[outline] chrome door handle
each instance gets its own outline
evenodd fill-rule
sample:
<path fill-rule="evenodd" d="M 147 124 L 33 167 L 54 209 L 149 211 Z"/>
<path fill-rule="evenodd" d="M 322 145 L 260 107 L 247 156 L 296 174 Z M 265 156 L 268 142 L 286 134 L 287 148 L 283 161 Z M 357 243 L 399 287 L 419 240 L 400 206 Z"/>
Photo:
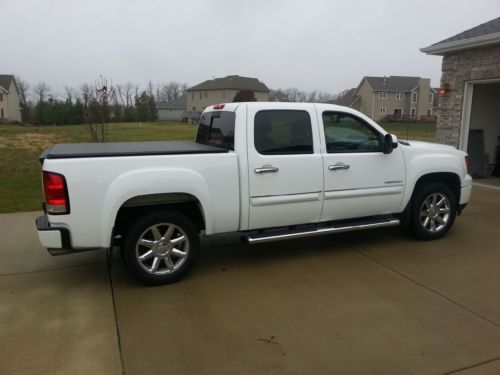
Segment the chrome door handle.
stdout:
<path fill-rule="evenodd" d="M 267 173 L 275 173 L 279 171 L 279 168 L 270 166 L 262 166 L 264 167 L 256 168 L 255 167 L 254 172 L 258 174 Z"/>
<path fill-rule="evenodd" d="M 350 166 L 343 163 L 336 163 L 335 165 L 331 165 L 327 168 L 332 171 L 339 170 L 347 170 L 351 167 Z"/>

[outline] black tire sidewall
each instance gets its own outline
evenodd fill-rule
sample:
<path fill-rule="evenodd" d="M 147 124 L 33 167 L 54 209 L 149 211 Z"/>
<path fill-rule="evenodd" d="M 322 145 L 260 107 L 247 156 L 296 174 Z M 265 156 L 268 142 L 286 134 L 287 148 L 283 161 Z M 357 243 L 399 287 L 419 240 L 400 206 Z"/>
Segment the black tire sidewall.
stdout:
<path fill-rule="evenodd" d="M 453 224 L 456 217 L 457 210 L 456 209 L 456 198 L 452 190 L 445 184 L 437 182 L 431 182 L 419 186 L 415 194 L 413 201 L 411 215 L 411 222 L 413 230 L 417 238 L 424 240 L 433 240 L 441 238 L 449 231 Z M 450 217 L 444 229 L 435 233 L 430 232 L 423 228 L 420 219 L 420 210 L 423 203 L 426 198 L 433 193 L 438 193 L 446 195 L 448 197 L 450 204 Z"/>
<path fill-rule="evenodd" d="M 196 227 L 187 217 L 176 211 L 167 210 L 169 211 L 156 211 L 141 217 L 135 221 L 124 236 L 123 257 L 126 265 L 128 269 L 136 279 L 145 284 L 150 285 L 160 285 L 172 283 L 177 281 L 184 277 L 193 267 L 198 257 L 200 248 L 198 231 Z M 137 259 L 135 253 L 137 241 L 146 229 L 158 223 L 164 223 L 166 222 L 174 224 L 182 229 L 188 238 L 189 242 L 189 250 L 188 255 L 184 263 L 177 270 L 172 273 L 164 275 L 152 275 L 142 268 Z"/>

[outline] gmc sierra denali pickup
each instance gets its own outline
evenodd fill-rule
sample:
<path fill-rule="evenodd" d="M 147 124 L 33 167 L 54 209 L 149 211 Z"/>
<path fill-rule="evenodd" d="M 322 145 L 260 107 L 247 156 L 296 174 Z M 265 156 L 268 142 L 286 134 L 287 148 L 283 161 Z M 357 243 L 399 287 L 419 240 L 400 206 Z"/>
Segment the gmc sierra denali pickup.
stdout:
<path fill-rule="evenodd" d="M 165 142 L 78 144 L 57 144 L 39 156 L 43 165 L 44 213 L 36 222 L 40 242 L 54 255 L 99 248 L 121 247 L 126 265 L 136 278 L 147 284 L 162 284 L 177 281 L 193 267 L 199 252 L 199 236 L 238 231 L 247 244 L 355 230 L 403 225 L 409 225 L 417 237 L 424 240 L 438 239 L 445 235 L 469 200 L 472 182 L 467 170 L 465 153 L 449 146 L 415 141 L 402 142 L 361 113 L 349 108 L 329 104 L 252 102 L 221 104 L 207 107 L 201 117 L 194 142 Z"/>

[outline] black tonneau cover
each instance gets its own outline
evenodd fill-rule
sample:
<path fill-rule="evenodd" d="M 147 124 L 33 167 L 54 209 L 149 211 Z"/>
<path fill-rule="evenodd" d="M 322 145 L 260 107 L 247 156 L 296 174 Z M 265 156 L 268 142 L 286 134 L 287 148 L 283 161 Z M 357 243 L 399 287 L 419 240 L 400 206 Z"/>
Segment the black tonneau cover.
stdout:
<path fill-rule="evenodd" d="M 41 163 L 46 159 L 81 158 L 112 157 L 155 155 L 195 154 L 208 153 L 228 153 L 227 149 L 197 143 L 189 141 L 170 141 L 166 142 L 127 142 L 105 143 L 87 143 L 65 144 L 57 144 L 46 150 L 40 155 L 39 159 Z"/>

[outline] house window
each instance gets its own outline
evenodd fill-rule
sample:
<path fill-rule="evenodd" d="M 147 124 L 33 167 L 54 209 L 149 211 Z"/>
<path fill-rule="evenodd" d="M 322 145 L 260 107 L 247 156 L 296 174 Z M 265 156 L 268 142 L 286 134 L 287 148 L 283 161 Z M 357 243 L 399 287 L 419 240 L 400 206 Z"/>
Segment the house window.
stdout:
<path fill-rule="evenodd" d="M 196 111 L 196 106 L 193 106 L 192 109 L 194 111 Z"/>
<path fill-rule="evenodd" d="M 416 108 L 411 108 L 410 112 L 410 116 L 413 118 L 417 117 L 416 116 Z"/>
<path fill-rule="evenodd" d="M 432 109 L 428 109 L 427 114 L 427 116 L 431 116 L 432 114 Z"/>
<path fill-rule="evenodd" d="M 194 92 L 192 92 L 192 96 L 191 94 L 192 97 L 192 100 L 194 100 Z"/>
<path fill-rule="evenodd" d="M 207 98 L 208 98 L 208 92 L 204 92 L 204 97 Z"/>
<path fill-rule="evenodd" d="M 417 101 L 417 93 L 415 92 L 413 93 L 412 94 L 412 103 L 416 103 Z"/>
<path fill-rule="evenodd" d="M 199 99 L 202 99 L 202 92 L 200 92 L 199 95 Z"/>
<path fill-rule="evenodd" d="M 430 93 L 429 96 L 429 104 L 433 104 L 433 93 Z"/>
<path fill-rule="evenodd" d="M 387 97 L 387 92 L 379 92 L 379 99 L 386 99 Z"/>
<path fill-rule="evenodd" d="M 379 113 L 381 114 L 385 114 L 386 112 L 386 107 L 380 107 L 379 109 Z"/>
<path fill-rule="evenodd" d="M 396 93 L 396 99 L 399 100 L 403 100 L 404 98 L 404 93 Z"/>
<path fill-rule="evenodd" d="M 4 101 L 3 100 L 3 94 L 0 93 L 0 102 Z"/>
<path fill-rule="evenodd" d="M 0 118 L 4 118 L 4 109 L 2 109 L 4 108 L 0 109 Z"/>
<path fill-rule="evenodd" d="M 403 110 L 400 108 L 395 108 L 393 114 L 395 115 L 393 116 L 400 117 L 401 117 L 403 113 Z"/>

